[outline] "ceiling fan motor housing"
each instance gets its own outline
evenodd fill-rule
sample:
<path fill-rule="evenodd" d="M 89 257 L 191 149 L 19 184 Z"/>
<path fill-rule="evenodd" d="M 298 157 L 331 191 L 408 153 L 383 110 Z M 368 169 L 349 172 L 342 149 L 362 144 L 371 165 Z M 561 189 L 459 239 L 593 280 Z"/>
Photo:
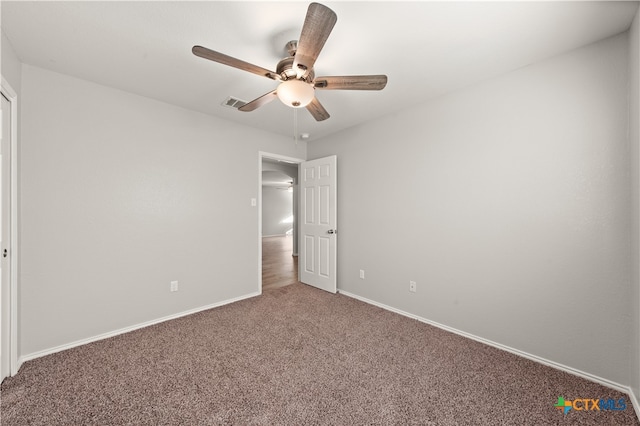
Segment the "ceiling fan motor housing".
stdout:
<path fill-rule="evenodd" d="M 301 79 L 307 82 L 312 82 L 315 76 L 313 68 L 309 71 L 301 70 L 294 69 L 293 65 L 294 61 L 294 56 L 290 56 L 281 60 L 278 64 L 276 68 L 276 73 L 280 75 L 284 81 L 288 80 L 292 78 Z M 307 75 L 303 77 L 304 73 Z"/>

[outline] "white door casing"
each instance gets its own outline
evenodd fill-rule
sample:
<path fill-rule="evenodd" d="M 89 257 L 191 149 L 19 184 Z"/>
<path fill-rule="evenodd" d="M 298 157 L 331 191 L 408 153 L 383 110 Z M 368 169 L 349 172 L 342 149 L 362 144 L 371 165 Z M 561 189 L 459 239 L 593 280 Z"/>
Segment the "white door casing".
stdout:
<path fill-rule="evenodd" d="M 8 260 L 3 253 L 8 248 L 9 236 L 9 199 L 10 187 L 9 182 L 10 176 L 9 172 L 10 168 L 9 158 L 11 127 L 11 102 L 0 92 L 1 110 L 1 117 L 0 126 L 1 130 L 0 149 L 0 196 L 1 200 L 0 217 L 0 299 L 0 381 L 11 375 L 10 354 L 11 343 L 10 336 L 10 300 L 11 296 L 10 288 Z"/>
<path fill-rule="evenodd" d="M 18 189 L 17 178 L 18 174 L 17 135 L 18 96 L 9 83 L 1 76 L 2 120 L 0 134 L 2 138 L 1 164 L 2 188 L 1 198 L 2 202 L 2 231 L 0 251 L 1 272 L 0 315 L 0 364 L 2 368 L 2 377 L 17 374 L 20 364 L 18 357 L 18 300 L 17 295 L 18 281 L 17 277 L 18 251 L 18 222 L 17 207 Z"/>
<path fill-rule="evenodd" d="M 330 156 L 301 163 L 299 169 L 300 207 L 299 278 L 301 282 L 333 293 L 337 291 L 337 184 L 337 156 Z"/>

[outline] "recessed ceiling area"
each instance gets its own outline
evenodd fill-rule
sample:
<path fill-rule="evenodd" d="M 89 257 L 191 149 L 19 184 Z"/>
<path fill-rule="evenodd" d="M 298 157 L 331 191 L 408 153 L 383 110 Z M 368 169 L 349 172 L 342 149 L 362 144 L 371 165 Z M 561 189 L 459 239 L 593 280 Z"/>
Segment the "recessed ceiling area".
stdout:
<path fill-rule="evenodd" d="M 22 62 L 283 135 L 293 137 L 295 111 L 276 101 L 253 112 L 240 112 L 222 105 L 229 96 L 249 101 L 275 89 L 277 82 L 194 56 L 191 52 L 193 45 L 200 45 L 271 70 L 286 55 L 285 44 L 301 32 L 308 2 L 184 2 L 162 1 L 125 2 L 23 2 L 1 1 L 2 29 Z M 625 31 L 629 28 L 638 2 L 569 2 L 323 2 L 337 14 L 337 22 L 315 65 L 316 75 L 386 74 L 389 82 L 383 91 L 322 91 L 316 95 L 332 117 L 318 123 L 304 110 L 298 111 L 297 132 L 310 134 L 311 141 L 382 116 L 397 112 L 455 90 Z"/>

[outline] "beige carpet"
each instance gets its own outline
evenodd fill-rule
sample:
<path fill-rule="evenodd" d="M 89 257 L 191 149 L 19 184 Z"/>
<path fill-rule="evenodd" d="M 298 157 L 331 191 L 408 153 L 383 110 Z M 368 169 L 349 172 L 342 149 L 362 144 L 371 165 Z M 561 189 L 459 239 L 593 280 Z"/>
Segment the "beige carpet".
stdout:
<path fill-rule="evenodd" d="M 300 425 L 304 424 L 517 425 L 581 424 L 588 425 L 638 425 L 627 395 L 341 295 L 333 295 L 296 283 L 253 298 L 27 362 L 17 376 L 3 381 L 0 402 L 2 426 L 21 425 L 215 425 L 219 424 Z M 569 400 L 580 398 L 625 400 L 627 410 L 569 411 L 566 415 L 554 407 L 560 395 Z"/>

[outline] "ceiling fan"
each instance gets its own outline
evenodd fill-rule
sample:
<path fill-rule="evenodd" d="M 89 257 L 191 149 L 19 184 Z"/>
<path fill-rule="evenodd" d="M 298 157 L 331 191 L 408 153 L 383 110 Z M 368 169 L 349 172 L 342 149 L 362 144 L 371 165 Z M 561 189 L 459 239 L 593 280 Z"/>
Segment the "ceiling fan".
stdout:
<path fill-rule="evenodd" d="M 280 190 L 285 190 L 289 192 L 293 192 L 293 181 L 288 181 L 287 183 L 286 181 L 286 186 L 277 186 L 276 188 Z"/>
<path fill-rule="evenodd" d="M 201 46 L 194 46 L 191 51 L 197 56 L 275 80 L 280 82 L 279 86 L 274 90 L 242 106 L 238 109 L 245 112 L 252 111 L 278 98 L 286 105 L 295 108 L 305 107 L 317 121 L 327 120 L 330 115 L 315 96 L 315 90 L 382 90 L 387 84 L 387 75 L 368 75 L 315 77 L 313 68 L 317 58 L 337 20 L 337 16 L 330 8 L 318 3 L 311 3 L 308 8 L 302 30 L 298 41 L 290 41 L 286 47 L 289 56 L 281 60 L 277 65 L 275 72 L 209 49 Z"/>

